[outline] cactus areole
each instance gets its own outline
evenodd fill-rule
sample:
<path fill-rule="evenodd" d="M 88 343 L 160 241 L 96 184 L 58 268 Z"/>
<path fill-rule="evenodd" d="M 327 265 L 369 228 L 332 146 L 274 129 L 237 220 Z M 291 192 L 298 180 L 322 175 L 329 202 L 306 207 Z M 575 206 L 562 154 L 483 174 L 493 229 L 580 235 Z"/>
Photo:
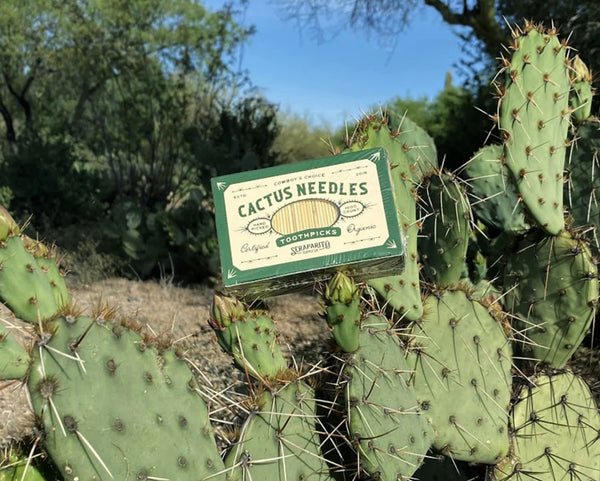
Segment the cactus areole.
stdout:
<path fill-rule="evenodd" d="M 383 148 L 377 148 L 287 165 L 219 177 L 212 179 L 224 287 L 239 295 L 271 295 L 313 285 L 314 281 L 329 276 L 333 268 L 340 265 L 351 265 L 345 269 L 357 278 L 398 271 L 402 269 L 404 258 L 403 242 L 398 224 L 387 154 Z"/>

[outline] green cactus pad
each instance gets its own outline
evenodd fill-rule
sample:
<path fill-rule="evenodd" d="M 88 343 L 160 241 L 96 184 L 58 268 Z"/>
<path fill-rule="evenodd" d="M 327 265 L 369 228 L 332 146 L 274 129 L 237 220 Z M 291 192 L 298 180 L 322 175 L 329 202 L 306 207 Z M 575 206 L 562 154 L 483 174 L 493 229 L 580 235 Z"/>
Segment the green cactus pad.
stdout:
<path fill-rule="evenodd" d="M 593 320 L 598 293 L 597 269 L 588 248 L 583 241 L 573 238 L 569 233 L 565 232 L 558 235 L 541 239 L 527 238 L 520 243 L 516 254 L 511 257 L 507 265 L 504 282 L 506 294 L 505 307 L 516 319 L 516 330 L 523 343 L 523 347 L 527 354 L 537 360 L 545 362 L 557 368 L 562 368 L 582 341 Z"/>
<path fill-rule="evenodd" d="M 574 226 L 580 226 L 591 225 L 595 227 L 600 226 L 600 164 L 598 156 L 600 149 L 600 122 L 596 120 L 586 122 L 579 126 L 576 133 L 576 141 L 573 145 L 567 166 L 568 180 L 565 184 L 565 202 L 573 219 Z"/>
<path fill-rule="evenodd" d="M 420 409 L 412 389 L 408 385 L 410 377 L 409 367 L 404 358 L 404 353 L 397 336 L 389 327 L 386 317 L 371 315 L 362 324 L 359 350 L 349 356 L 343 369 L 343 377 L 348 380 L 345 389 L 345 397 L 349 410 L 348 424 L 352 440 L 357 446 L 359 468 L 375 478 L 384 480 L 409 479 L 420 466 L 432 440 L 432 431 Z"/>
<path fill-rule="evenodd" d="M 506 455 L 509 447 L 508 432 L 508 410 L 511 388 L 511 349 L 502 327 L 480 303 L 471 300 L 464 291 L 447 291 L 440 295 L 432 295 L 425 300 L 425 313 L 422 321 L 414 323 L 410 333 L 414 340 L 408 359 L 409 364 L 415 372 L 412 381 L 418 401 L 434 428 L 435 436 L 433 443 L 434 448 L 449 457 L 463 461 L 494 464 Z"/>
<path fill-rule="evenodd" d="M 36 323 L 42 320 L 51 318 L 56 315 L 58 308 L 49 278 L 42 270 L 34 257 L 27 249 L 21 237 L 13 235 L 0 243 L 0 296 L 14 313 L 18 317 L 27 322 Z"/>
<path fill-rule="evenodd" d="M 498 145 L 489 145 L 479 150 L 468 163 L 465 168 L 465 173 L 468 178 L 466 183 L 472 200 L 471 206 L 475 214 L 485 225 L 504 231 L 516 233 L 523 233 L 531 228 L 525 217 L 525 208 L 512 176 L 504 164 L 503 147 Z"/>
<path fill-rule="evenodd" d="M 11 335 L 9 330 L 0 322 L 0 380 L 19 379 L 26 375 L 29 364 L 30 357 L 26 351 L 16 339 Z"/>
<path fill-rule="evenodd" d="M 251 412 L 241 429 L 240 439 L 232 446 L 225 459 L 227 481 L 262 480 L 277 481 L 300 480 L 330 481 L 329 468 L 320 449 L 321 442 L 319 432 L 323 431 L 316 413 L 315 391 L 302 381 L 296 381 L 259 394 L 257 399 L 258 409 Z"/>
<path fill-rule="evenodd" d="M 224 466 L 218 453 L 209 420 L 207 407 L 196 389 L 193 375 L 185 363 L 169 353 L 162 355 L 137 333 L 117 324 L 87 317 L 68 316 L 44 325 L 45 333 L 39 333 L 34 352 L 34 364 L 27 382 L 35 413 L 43 421 L 45 432 L 44 446 L 66 481 L 123 479 L 222 480 Z"/>
<path fill-rule="evenodd" d="M 420 190 L 423 224 L 423 230 L 419 244 L 420 257 L 423 264 L 425 276 L 427 280 L 440 286 L 452 286 L 457 284 L 463 274 L 471 229 L 471 213 L 469 204 L 463 189 L 456 179 L 446 174 L 439 173 L 426 179 Z"/>
<path fill-rule="evenodd" d="M 554 31 L 544 32 L 529 23 L 523 34 L 514 36 L 512 59 L 505 61 L 506 82 L 500 104 L 499 127 L 504 139 L 504 157 L 526 206 L 534 219 L 550 234 L 556 234 L 564 228 L 563 209 L 563 174 L 567 141 L 567 134 L 570 123 L 569 92 L 571 87 L 567 66 L 566 47 L 561 44 Z"/>
<path fill-rule="evenodd" d="M 552 376 L 539 376 L 532 380 L 533 386 L 526 386 L 521 389 L 516 404 L 512 410 L 511 421 L 513 433 L 511 455 L 497 465 L 494 471 L 495 480 L 502 481 L 540 480 L 545 481 L 562 480 L 595 481 L 600 479 L 600 414 L 588 387 L 582 379 L 568 372 Z"/>
<path fill-rule="evenodd" d="M 571 63 L 570 77 L 572 82 L 572 90 L 570 96 L 570 105 L 572 109 L 572 117 L 577 124 L 581 123 L 590 118 L 591 114 L 593 96 L 594 92 L 592 86 L 592 77 L 588 68 L 577 54 Z"/>
<path fill-rule="evenodd" d="M 326 306 L 326 317 L 327 323 L 338 346 L 345 352 L 352 352 L 359 348 L 359 327 L 362 314 L 361 307 L 361 293 L 353 280 L 340 272 L 335 274 L 331 280 L 327 283 L 324 295 Z"/>
<path fill-rule="evenodd" d="M 233 356 L 235 364 L 244 372 L 261 380 L 276 379 L 277 375 L 288 368 L 276 338 L 274 321 L 266 311 L 257 309 L 251 310 L 238 300 L 221 296 L 215 295 L 211 317 L 209 322 L 215 331 L 220 345 L 224 351 Z"/>
<path fill-rule="evenodd" d="M 47 481 L 31 463 L 28 463 L 27 457 L 23 455 L 16 455 L 14 454 L 7 456 L 5 460 L 2 460 L 2 454 L 0 451 L 0 481 Z"/>
<path fill-rule="evenodd" d="M 417 148 L 413 151 L 406 147 L 397 132 L 390 129 L 388 117 L 367 116 L 361 123 L 355 135 L 358 140 L 351 148 L 359 149 L 378 146 L 387 150 L 390 163 L 396 210 L 402 235 L 405 240 L 405 269 L 396 275 L 370 279 L 368 283 L 381 297 L 384 302 L 404 317 L 410 320 L 418 319 L 422 314 L 422 304 L 419 286 L 419 270 L 417 250 L 417 239 L 419 231 L 416 215 L 417 184 L 413 178 L 435 160 L 435 151 L 428 157 Z M 413 152 L 413 159 L 409 158 L 408 152 Z M 420 131 L 415 127 L 413 131 Z M 429 145 L 428 141 L 423 145 Z"/>

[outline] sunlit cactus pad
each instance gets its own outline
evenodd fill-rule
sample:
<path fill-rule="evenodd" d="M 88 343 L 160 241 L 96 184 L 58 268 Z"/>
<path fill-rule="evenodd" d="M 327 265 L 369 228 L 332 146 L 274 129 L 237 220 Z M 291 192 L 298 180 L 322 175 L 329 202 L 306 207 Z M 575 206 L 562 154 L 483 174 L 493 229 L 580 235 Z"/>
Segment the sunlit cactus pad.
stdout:
<path fill-rule="evenodd" d="M 330 481 L 329 468 L 321 451 L 321 440 L 319 435 L 323 430 L 316 413 L 316 403 L 314 390 L 302 381 L 296 381 L 259 393 L 255 400 L 256 406 L 250 413 L 240 430 L 239 439 L 235 440 L 225 459 L 227 481 L 263 480 L 284 481 L 293 480 Z"/>
<path fill-rule="evenodd" d="M 205 403 L 199 395 L 192 373 L 185 363 L 168 350 L 163 356 L 136 332 L 100 318 L 67 316 L 45 325 L 38 335 L 34 357 L 35 364 L 28 380 L 34 411 L 43 422 L 45 433 L 44 445 L 66 481 L 124 479 L 216 480 L 224 479 L 222 462 L 217 450 Z"/>
<path fill-rule="evenodd" d="M 377 479 L 385 480 L 409 479 L 421 464 L 432 440 L 432 431 L 418 404 L 413 391 L 409 384 L 410 375 L 409 368 L 404 357 L 404 353 L 396 334 L 392 331 L 386 318 L 371 314 L 362 324 L 360 341 L 360 348 L 347 359 L 343 371 L 343 376 L 346 380 L 346 403 L 349 408 L 349 427 L 351 438 L 358 451 L 358 468 Z"/>
<path fill-rule="evenodd" d="M 415 370 L 412 382 L 420 405 L 436 432 L 432 447 L 449 457 L 466 461 L 493 464 L 503 458 L 508 451 L 508 411 L 511 388 L 511 349 L 501 325 L 497 322 L 483 305 L 470 299 L 465 292 L 458 290 L 428 297 L 425 302 L 425 315 L 421 321 L 414 323 L 410 335 L 414 338 L 408 360 L 411 368 Z"/>
<path fill-rule="evenodd" d="M 522 387 L 512 412 L 511 421 L 513 433 L 511 455 L 497 466 L 494 473 L 497 481 L 517 481 L 533 479 L 544 481 L 562 480 L 597 481 L 600 477 L 600 414 L 588 387 L 582 379 L 570 373 L 566 373 L 551 376 L 541 375 L 532 379 L 532 385 Z"/>

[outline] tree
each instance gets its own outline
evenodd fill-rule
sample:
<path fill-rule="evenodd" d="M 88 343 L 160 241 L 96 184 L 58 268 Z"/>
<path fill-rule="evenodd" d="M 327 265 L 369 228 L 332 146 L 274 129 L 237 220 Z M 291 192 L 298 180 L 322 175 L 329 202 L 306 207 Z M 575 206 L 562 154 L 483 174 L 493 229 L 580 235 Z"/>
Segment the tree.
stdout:
<path fill-rule="evenodd" d="M 239 47 L 253 31 L 238 24 L 232 5 L 211 13 L 195 0 L 30 0 L 4 0 L 0 24 L 0 187 L 9 186 L 10 192 L 1 191 L 4 200 L 12 197 L 10 209 L 23 221 L 31 216 L 36 229 L 68 248 L 80 239 L 63 239 L 56 230 L 49 232 L 44 228 L 66 227 L 87 222 L 86 227 L 70 231 L 84 237 L 93 231 L 101 248 L 120 254 L 143 276 L 181 258 L 207 273 L 216 244 L 212 220 L 210 177 L 273 162 L 270 147 L 277 133 L 276 108 L 254 94 L 244 73 L 237 70 L 236 58 Z"/>

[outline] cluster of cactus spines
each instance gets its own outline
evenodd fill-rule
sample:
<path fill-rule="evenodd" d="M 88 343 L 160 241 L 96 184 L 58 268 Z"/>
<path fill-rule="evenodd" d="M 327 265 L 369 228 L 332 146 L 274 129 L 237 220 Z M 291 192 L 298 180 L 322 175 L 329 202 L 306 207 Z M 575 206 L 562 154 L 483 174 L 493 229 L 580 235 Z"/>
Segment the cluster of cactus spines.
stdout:
<path fill-rule="evenodd" d="M 505 163 L 503 146 L 497 145 L 489 145 L 480 149 L 464 167 L 464 172 L 469 180 L 469 193 L 472 199 L 470 203 L 473 211 L 485 224 L 499 230 L 517 234 L 527 232 L 531 227 L 525 216 L 524 206 L 517 188 Z"/>
<path fill-rule="evenodd" d="M 219 295 L 215 295 L 209 323 L 216 333 L 219 343 L 224 350 L 233 356 L 236 365 L 248 375 L 263 380 L 276 379 L 278 374 L 287 369 L 287 365 L 276 337 L 274 322 L 267 312 L 257 309 L 250 309 L 239 300 Z"/>
<path fill-rule="evenodd" d="M 452 286 L 457 284 L 462 276 L 465 263 L 472 223 L 470 206 L 463 188 L 459 183 L 457 179 L 447 174 L 440 172 L 426 178 L 421 188 L 423 230 L 419 244 L 419 255 L 424 268 L 425 278 L 430 282 L 439 286 Z"/>
<path fill-rule="evenodd" d="M 299 480 L 332 481 L 327 462 L 321 451 L 321 442 L 320 435 L 323 431 L 316 413 L 316 398 L 314 390 L 303 381 L 297 380 L 280 385 L 275 389 L 259 391 L 253 402 L 254 406 L 239 431 L 239 437 L 232 445 L 225 458 L 226 476 L 227 481 L 237 481 L 265 479 L 282 481 Z"/>
<path fill-rule="evenodd" d="M 193 374 L 184 362 L 169 354 L 160 354 L 165 346 L 156 346 L 137 332 L 99 315 L 95 317 L 69 315 L 42 324 L 38 331 L 32 366 L 27 382 L 35 414 L 40 417 L 45 427 L 44 446 L 66 481 L 85 479 L 105 480 L 112 479 L 176 479 L 180 480 L 217 479 L 224 470 L 209 421 L 207 407 L 197 389 Z"/>
<path fill-rule="evenodd" d="M 506 306 L 515 318 L 516 329 L 518 336 L 522 341 L 525 352 L 531 352 L 534 359 L 545 362 L 556 368 L 563 368 L 584 338 L 594 318 L 596 305 L 599 294 L 597 268 L 588 248 L 583 241 L 573 237 L 567 231 L 557 236 L 547 237 L 540 240 L 534 237 L 523 239 L 516 252 L 508 261 L 505 278 Z"/>
<path fill-rule="evenodd" d="M 398 337 L 392 329 L 387 317 L 371 314 L 364 321 L 361 327 L 359 349 L 346 357 L 342 371 L 343 382 L 340 387 L 344 388 L 350 438 L 356 449 L 359 470 L 378 480 L 409 480 L 421 465 L 432 442 L 432 431 L 409 383 L 411 373 Z"/>
<path fill-rule="evenodd" d="M 585 121 L 591 116 L 592 102 L 594 91 L 592 84 L 592 74 L 586 65 L 577 54 L 571 64 L 570 76 L 572 84 L 572 88 L 570 98 L 570 105 L 572 110 L 571 114 L 575 123 L 581 123 Z"/>
<path fill-rule="evenodd" d="M 563 173 L 568 141 L 567 136 L 570 123 L 569 93 L 571 86 L 569 75 L 569 60 L 567 56 L 567 47 L 559 40 L 555 30 L 544 31 L 541 27 L 528 23 L 523 32 L 515 32 L 512 46 L 513 50 L 511 58 L 504 61 L 505 83 L 500 89 L 501 95 L 498 119 L 498 124 L 504 143 L 504 156 L 528 211 L 540 226 L 550 234 L 556 234 L 564 228 L 563 207 Z"/>
<path fill-rule="evenodd" d="M 362 313 L 361 304 L 361 291 L 354 281 L 342 272 L 338 272 L 333 277 L 325 286 L 324 298 L 326 303 L 326 321 L 338 346 L 345 352 L 352 352 L 359 348 L 359 330 Z"/>
<path fill-rule="evenodd" d="M 511 414 L 511 451 L 509 456 L 495 467 L 494 474 L 497 481 L 518 481 L 531 479 L 542 480 L 567 480 L 590 481 L 600 479 L 600 414 L 588 387 L 582 379 L 568 372 L 555 375 L 539 375 L 530 380 L 530 383 L 522 387 Z"/>
<path fill-rule="evenodd" d="M 494 464 L 506 455 L 509 447 L 508 434 L 508 410 L 511 392 L 511 378 L 512 356 L 511 348 L 501 325 L 482 304 L 471 299 L 467 293 L 461 290 L 448 290 L 440 294 L 436 293 L 426 299 L 423 319 L 413 324 L 410 334 L 412 338 L 408 361 L 414 373 L 411 380 L 418 401 L 426 416 L 432 423 L 435 435 L 432 445 L 437 451 L 454 459 L 472 462 Z"/>
<path fill-rule="evenodd" d="M 20 379 L 25 376 L 29 367 L 29 361 L 30 357 L 28 353 L 5 326 L 0 321 L 0 381 L 5 380 L 11 380 Z"/>

